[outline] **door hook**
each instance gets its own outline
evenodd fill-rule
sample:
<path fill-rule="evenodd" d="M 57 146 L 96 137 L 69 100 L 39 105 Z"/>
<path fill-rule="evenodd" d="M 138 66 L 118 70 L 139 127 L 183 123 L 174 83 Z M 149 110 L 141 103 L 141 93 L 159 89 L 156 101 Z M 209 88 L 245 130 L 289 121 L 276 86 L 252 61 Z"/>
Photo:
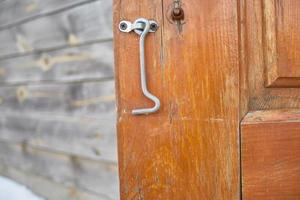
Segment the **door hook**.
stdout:
<path fill-rule="evenodd" d="M 143 18 L 139 18 L 133 23 L 132 23 L 128 21 L 121 21 L 119 25 L 119 30 L 126 33 L 133 31 L 139 35 L 140 35 L 139 46 L 140 73 L 141 79 L 141 86 L 144 96 L 154 102 L 154 106 L 150 108 L 133 109 L 132 114 L 137 115 L 146 114 L 150 114 L 155 112 L 159 110 L 160 106 L 160 101 L 157 97 L 150 93 L 148 89 L 147 88 L 146 69 L 145 62 L 145 39 L 148 33 L 150 32 L 154 33 L 158 29 L 158 25 L 155 21 L 149 20 Z"/>

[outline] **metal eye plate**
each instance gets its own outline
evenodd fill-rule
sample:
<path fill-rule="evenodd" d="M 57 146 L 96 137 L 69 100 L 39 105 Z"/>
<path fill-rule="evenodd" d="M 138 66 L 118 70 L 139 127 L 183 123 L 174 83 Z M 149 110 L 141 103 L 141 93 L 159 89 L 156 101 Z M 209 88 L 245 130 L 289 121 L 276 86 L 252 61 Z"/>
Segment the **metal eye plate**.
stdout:
<path fill-rule="evenodd" d="M 138 34 L 140 35 L 141 34 L 144 27 L 143 23 L 139 22 L 139 20 L 137 20 L 133 23 L 132 23 L 129 21 L 124 20 L 119 23 L 119 30 L 122 32 L 128 33 L 132 31 L 134 31 Z M 159 27 L 158 23 L 157 22 L 153 20 L 149 20 L 150 25 L 150 29 L 149 32 L 153 33 L 157 31 Z"/>

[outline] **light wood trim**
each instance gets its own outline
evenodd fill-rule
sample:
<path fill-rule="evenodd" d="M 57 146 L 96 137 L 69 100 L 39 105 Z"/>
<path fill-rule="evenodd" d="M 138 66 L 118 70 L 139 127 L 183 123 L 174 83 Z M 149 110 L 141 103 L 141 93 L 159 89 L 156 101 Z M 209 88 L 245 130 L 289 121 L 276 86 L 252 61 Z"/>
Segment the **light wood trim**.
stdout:
<path fill-rule="evenodd" d="M 281 109 L 279 110 L 270 110 L 254 111 L 247 113 L 242 122 L 242 125 L 252 124 L 263 123 L 273 123 L 292 122 L 300 122 L 300 110 L 298 109 Z"/>
<path fill-rule="evenodd" d="M 277 50 L 276 28 L 276 14 L 275 1 L 273 0 L 262 0 L 263 4 L 264 29 L 264 52 L 266 72 L 266 87 L 272 87 L 273 85 L 279 77 L 278 74 Z"/>

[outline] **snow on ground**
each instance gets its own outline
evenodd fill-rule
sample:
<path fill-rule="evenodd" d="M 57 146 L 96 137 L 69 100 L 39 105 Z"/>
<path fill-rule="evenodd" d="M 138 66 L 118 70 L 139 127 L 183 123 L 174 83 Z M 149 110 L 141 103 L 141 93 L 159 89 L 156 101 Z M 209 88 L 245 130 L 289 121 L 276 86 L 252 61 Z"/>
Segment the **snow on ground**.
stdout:
<path fill-rule="evenodd" d="M 24 186 L 17 183 L 9 179 L 2 177 L 0 177 L 0 200 L 43 200 L 43 199 L 37 196 Z"/>

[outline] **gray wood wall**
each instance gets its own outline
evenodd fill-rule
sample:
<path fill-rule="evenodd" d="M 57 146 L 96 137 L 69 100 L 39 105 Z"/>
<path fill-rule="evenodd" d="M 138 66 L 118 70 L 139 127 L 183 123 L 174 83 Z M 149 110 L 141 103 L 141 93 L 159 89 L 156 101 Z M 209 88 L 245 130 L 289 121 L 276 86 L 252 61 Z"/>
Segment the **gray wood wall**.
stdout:
<path fill-rule="evenodd" d="M 0 0 L 0 175 L 9 177 L 25 185 L 38 194 L 50 200 L 67 200 L 71 199 L 88 200 L 112 200 L 119 199 L 118 186 L 116 138 L 115 127 L 115 104 L 113 70 L 112 26 L 112 0 Z"/>

